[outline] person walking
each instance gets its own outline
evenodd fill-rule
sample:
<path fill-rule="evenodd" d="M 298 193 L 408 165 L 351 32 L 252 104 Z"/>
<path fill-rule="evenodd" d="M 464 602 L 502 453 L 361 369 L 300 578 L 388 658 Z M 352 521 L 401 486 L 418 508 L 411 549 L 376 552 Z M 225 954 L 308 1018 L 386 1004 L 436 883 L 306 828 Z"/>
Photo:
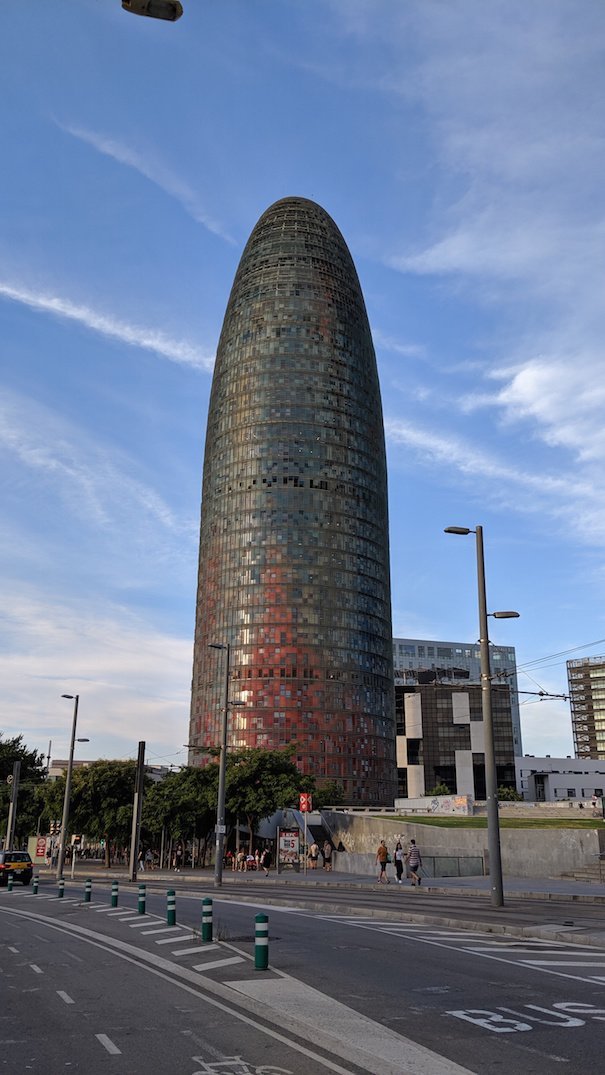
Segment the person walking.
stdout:
<path fill-rule="evenodd" d="M 311 845 L 309 849 L 308 855 L 310 862 L 310 866 L 311 870 L 316 870 L 320 851 L 318 844 L 314 841 Z"/>
<path fill-rule="evenodd" d="M 402 884 L 402 878 L 405 861 L 405 853 L 401 841 L 398 839 L 394 853 L 394 861 L 398 884 Z"/>
<path fill-rule="evenodd" d="M 406 862 L 410 872 L 412 880 L 411 883 L 413 887 L 421 885 L 421 878 L 419 873 L 419 869 L 422 864 L 421 855 L 416 843 L 415 839 L 411 839 L 409 847 L 405 857 Z"/>
<path fill-rule="evenodd" d="M 377 883 L 385 883 L 389 885 L 390 881 L 386 873 L 386 867 L 390 857 L 384 840 L 381 840 L 376 853 L 376 863 L 379 867 L 379 873 L 377 879 Z"/>
<path fill-rule="evenodd" d="M 260 857 L 260 864 L 263 870 L 264 870 L 265 876 L 269 876 L 269 869 L 271 865 L 272 855 L 270 848 L 265 848 L 262 853 Z"/>
<path fill-rule="evenodd" d="M 332 853 L 333 849 L 330 841 L 326 839 L 323 848 L 324 868 L 327 872 L 331 872 L 332 868 Z"/>

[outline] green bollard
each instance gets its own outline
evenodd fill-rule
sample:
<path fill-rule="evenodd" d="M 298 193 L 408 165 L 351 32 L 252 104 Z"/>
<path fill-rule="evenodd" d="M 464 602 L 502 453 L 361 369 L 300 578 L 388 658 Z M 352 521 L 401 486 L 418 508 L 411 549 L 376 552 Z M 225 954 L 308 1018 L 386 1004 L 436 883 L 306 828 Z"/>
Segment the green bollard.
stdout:
<path fill-rule="evenodd" d="M 37 874 L 33 879 L 33 895 L 37 895 L 38 893 L 39 878 Z"/>
<path fill-rule="evenodd" d="M 255 916 L 255 970 L 267 970 L 268 966 L 269 945 L 268 928 L 268 915 L 261 913 Z"/>
<path fill-rule="evenodd" d="M 205 898 L 202 903 L 202 941 L 207 942 L 212 942 L 213 938 L 213 902 L 211 898 Z"/>
<path fill-rule="evenodd" d="M 176 901 L 175 890 L 167 890 L 167 926 L 173 926 L 176 924 Z"/>
<path fill-rule="evenodd" d="M 111 907 L 115 909 L 118 905 L 118 880 L 112 881 L 111 894 Z"/>
<path fill-rule="evenodd" d="M 144 883 L 140 883 L 138 887 L 138 913 L 143 916 L 146 912 L 146 886 Z"/>
<path fill-rule="evenodd" d="M 59 881 L 59 885 L 58 898 L 61 898 L 60 899 L 64 897 L 65 883 L 64 879 L 62 877 Z"/>
<path fill-rule="evenodd" d="M 87 879 L 85 883 L 85 887 L 84 900 L 85 903 L 90 903 L 91 901 L 92 879 Z"/>
<path fill-rule="evenodd" d="M 14 876 L 12 872 L 9 872 L 7 884 L 7 889 L 10 893 L 13 889 L 13 886 Z"/>

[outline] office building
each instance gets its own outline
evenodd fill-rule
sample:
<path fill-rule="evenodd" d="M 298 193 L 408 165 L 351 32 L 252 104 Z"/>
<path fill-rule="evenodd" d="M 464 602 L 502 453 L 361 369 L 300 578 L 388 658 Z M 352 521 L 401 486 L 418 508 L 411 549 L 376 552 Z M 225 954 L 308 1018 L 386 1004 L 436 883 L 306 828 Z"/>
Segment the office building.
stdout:
<path fill-rule="evenodd" d="M 605 656 L 589 657 L 567 661 L 567 668 L 573 736 L 575 753 L 578 758 L 600 760 L 605 760 Z"/>
<path fill-rule="evenodd" d="M 228 677 L 229 704 L 228 745 L 232 748 L 296 748 L 294 757 L 301 771 L 343 784 L 345 801 L 360 804 L 392 803 L 396 788 L 395 745 L 386 466 L 382 412 L 376 362 L 363 298 L 352 258 L 336 225 L 322 208 L 310 201 L 294 197 L 277 202 L 264 213 L 251 234 L 239 264 L 223 324 L 212 385 L 205 449 L 199 570 L 189 743 L 191 763 L 205 763 L 208 749 L 218 744 L 225 703 L 225 658 L 211 645 L 230 645 Z"/>
<path fill-rule="evenodd" d="M 452 793 L 469 795 L 477 799 L 485 799 L 484 743 L 480 675 L 480 654 L 478 644 L 395 638 L 393 642 L 396 712 L 398 797 L 420 798 L 440 784 L 445 784 Z M 491 701 L 498 786 L 515 787 L 515 757 L 521 745 L 520 722 L 517 693 L 515 652 L 512 647 L 490 646 L 492 682 Z"/>

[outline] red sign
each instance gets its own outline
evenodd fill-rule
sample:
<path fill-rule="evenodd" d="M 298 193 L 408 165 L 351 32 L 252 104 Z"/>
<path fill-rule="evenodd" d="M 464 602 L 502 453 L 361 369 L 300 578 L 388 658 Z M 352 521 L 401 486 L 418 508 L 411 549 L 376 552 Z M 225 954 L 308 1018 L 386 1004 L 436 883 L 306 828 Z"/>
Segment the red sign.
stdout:
<path fill-rule="evenodd" d="M 300 811 L 304 813 L 312 811 L 312 795 L 309 793 L 300 793 L 300 803 L 299 807 Z"/>
<path fill-rule="evenodd" d="M 38 837 L 36 841 L 36 847 L 35 858 L 44 858 L 46 854 L 46 837 L 41 837 L 43 838 Z"/>

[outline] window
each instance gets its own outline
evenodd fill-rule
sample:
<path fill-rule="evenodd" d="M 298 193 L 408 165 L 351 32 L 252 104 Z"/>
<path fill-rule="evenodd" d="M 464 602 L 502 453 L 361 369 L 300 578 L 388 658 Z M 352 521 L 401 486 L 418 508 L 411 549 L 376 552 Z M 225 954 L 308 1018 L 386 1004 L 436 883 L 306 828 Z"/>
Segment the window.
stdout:
<path fill-rule="evenodd" d="M 568 788 L 567 791 L 567 797 L 571 799 L 576 797 L 576 789 L 574 788 Z"/>

